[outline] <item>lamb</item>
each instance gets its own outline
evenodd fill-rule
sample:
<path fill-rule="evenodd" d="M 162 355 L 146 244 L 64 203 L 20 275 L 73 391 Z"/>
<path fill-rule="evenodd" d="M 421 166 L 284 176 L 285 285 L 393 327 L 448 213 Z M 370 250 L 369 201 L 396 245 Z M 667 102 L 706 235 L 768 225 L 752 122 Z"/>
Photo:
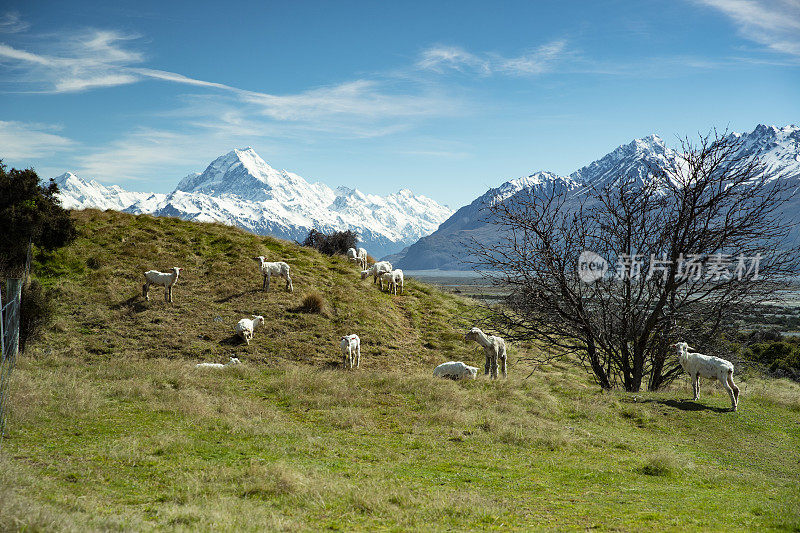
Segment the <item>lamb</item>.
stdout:
<path fill-rule="evenodd" d="M 485 370 L 485 375 L 491 374 L 491 379 L 496 379 L 498 376 L 498 358 L 500 363 L 500 368 L 503 378 L 507 378 L 506 346 L 504 341 L 501 337 L 495 336 L 488 336 L 482 332 L 479 328 L 473 327 L 464 337 L 464 341 L 474 341 L 482 346 L 486 355 Z"/>
<path fill-rule="evenodd" d="M 479 368 L 466 365 L 466 364 L 460 361 L 456 362 L 451 361 L 438 365 L 433 371 L 433 376 L 436 377 L 446 378 L 455 380 L 466 379 L 475 379 Z"/>
<path fill-rule="evenodd" d="M 705 378 L 717 379 L 728 393 L 731 401 L 731 410 L 736 411 L 738 407 L 739 388 L 735 384 L 733 380 L 734 365 L 729 361 L 716 357 L 688 351 L 694 349 L 684 342 L 679 342 L 669 346 L 677 349 L 677 353 L 681 367 L 692 377 L 693 398 L 696 402 L 699 398 L 699 380 L 701 376 Z"/>
<path fill-rule="evenodd" d="M 391 272 L 393 278 L 392 283 L 393 291 L 396 296 L 397 292 L 398 284 L 399 286 L 401 295 L 404 291 L 404 277 L 402 269 L 396 269 Z"/>
<path fill-rule="evenodd" d="M 357 254 L 357 258 L 359 259 L 361 266 L 362 270 L 367 268 L 367 261 L 368 255 L 366 249 L 362 248 L 358 248 Z"/>
<path fill-rule="evenodd" d="M 379 278 L 380 288 L 382 291 L 383 282 L 387 282 L 387 290 L 397 296 L 397 288 L 399 284 L 402 294 L 404 279 L 402 270 L 397 269 L 392 271 L 381 274 Z"/>
<path fill-rule="evenodd" d="M 340 345 L 344 358 L 343 364 L 345 368 L 353 369 L 354 359 L 356 368 L 360 368 L 360 339 L 356 334 L 352 334 L 341 337 Z"/>
<path fill-rule="evenodd" d="M 373 277 L 373 283 L 376 283 L 380 275 L 384 273 L 392 271 L 392 264 L 387 261 L 382 261 L 374 263 L 369 269 L 362 270 L 361 275 L 361 279 L 364 280 L 367 276 L 372 275 Z"/>
<path fill-rule="evenodd" d="M 236 324 L 236 334 L 244 340 L 246 344 L 249 344 L 253 337 L 255 329 L 260 326 L 263 326 L 264 322 L 263 316 L 257 315 L 252 315 L 252 319 L 243 318 Z"/>
<path fill-rule="evenodd" d="M 378 279 L 379 285 L 379 289 L 383 291 L 383 285 L 385 281 L 387 287 L 387 291 L 391 292 L 393 284 L 394 278 L 392 272 L 386 272 L 381 274 L 380 274 Z"/>
<path fill-rule="evenodd" d="M 260 256 L 252 258 L 259 263 L 261 272 L 263 276 L 263 281 L 262 290 L 269 291 L 271 277 L 274 276 L 283 277 L 286 281 L 286 290 L 293 292 L 293 286 L 289 271 L 290 269 L 289 265 L 284 262 L 267 262 L 264 256 Z"/>
<path fill-rule="evenodd" d="M 169 302 L 173 302 L 172 288 L 176 283 L 180 273 L 183 269 L 179 267 L 173 267 L 171 271 L 166 273 L 154 270 L 150 270 L 144 273 L 145 279 L 145 283 L 142 288 L 144 298 L 149 302 L 149 289 L 150 285 L 165 286 L 165 301 Z"/>
<path fill-rule="evenodd" d="M 239 358 L 234 357 L 230 357 L 229 362 L 225 364 L 215 363 L 200 363 L 196 365 L 196 368 L 214 368 L 221 369 L 231 365 L 236 365 L 240 364 Z"/>

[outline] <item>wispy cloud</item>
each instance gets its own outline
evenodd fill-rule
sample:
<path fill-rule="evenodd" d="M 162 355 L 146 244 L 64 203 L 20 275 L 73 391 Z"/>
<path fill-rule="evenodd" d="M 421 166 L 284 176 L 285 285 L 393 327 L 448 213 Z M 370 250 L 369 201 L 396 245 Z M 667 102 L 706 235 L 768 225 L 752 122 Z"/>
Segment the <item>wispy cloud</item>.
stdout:
<path fill-rule="evenodd" d="M 15 121 L 0 121 L 0 159 L 13 160 L 47 157 L 57 152 L 72 148 L 75 143 L 71 140 L 56 133 L 60 129 L 55 126 Z"/>
<path fill-rule="evenodd" d="M 26 31 L 30 26 L 30 24 L 22 20 L 19 13 L 14 11 L 13 11 L 0 15 L 0 33 L 17 33 Z"/>
<path fill-rule="evenodd" d="M 126 71 L 128 65 L 140 62 L 144 59 L 141 53 L 123 47 L 124 43 L 138 38 L 134 35 L 127 35 L 112 31 L 99 31 L 95 30 L 56 39 L 60 54 L 56 55 L 19 49 L 0 42 L 0 62 L 13 65 L 18 76 L 17 80 L 34 86 L 46 92 L 62 93 L 122 85 L 139 81 L 139 77 Z"/>
<path fill-rule="evenodd" d="M 718 10 L 731 19 L 736 25 L 739 31 L 745 38 L 766 46 L 773 51 L 800 57 L 800 0 L 695 0 L 700 3 Z"/>
<path fill-rule="evenodd" d="M 474 54 L 459 47 L 438 45 L 423 51 L 416 65 L 419 69 L 440 72 L 451 70 L 473 73 L 482 76 L 486 76 L 497 73 L 511 75 L 537 75 L 551 70 L 555 62 L 570 54 L 565 40 L 557 40 L 545 44 L 528 53 L 514 57 L 507 57 L 494 53 Z"/>

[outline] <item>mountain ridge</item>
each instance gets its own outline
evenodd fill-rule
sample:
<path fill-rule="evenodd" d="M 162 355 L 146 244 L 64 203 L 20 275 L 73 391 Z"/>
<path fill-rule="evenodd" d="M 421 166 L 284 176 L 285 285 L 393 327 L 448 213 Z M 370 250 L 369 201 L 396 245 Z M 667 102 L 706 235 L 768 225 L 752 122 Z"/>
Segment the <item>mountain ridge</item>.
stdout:
<path fill-rule="evenodd" d="M 349 229 L 359 232 L 363 245 L 376 257 L 399 251 L 435 230 L 452 212 L 449 208 L 421 195 L 415 195 L 405 187 L 384 197 L 341 186 L 333 189 L 320 182 L 311 183 L 295 173 L 270 167 L 251 147 L 232 150 L 214 159 L 203 172 L 192 173 L 181 179 L 170 194 L 130 192 L 116 185 L 106 187 L 93 180 L 84 180 L 71 173 L 66 173 L 54 179 L 61 189 L 60 196 L 65 207 L 75 209 L 91 208 L 112 209 L 135 214 L 149 213 L 158 216 L 169 216 L 198 221 L 216 221 L 246 229 L 252 232 L 292 240 L 302 240 L 312 228 L 325 232 Z"/>
<path fill-rule="evenodd" d="M 498 230 L 486 221 L 488 214 L 482 207 L 497 201 L 513 201 L 514 196 L 524 191 L 537 194 L 547 187 L 561 186 L 580 193 L 590 186 L 600 186 L 624 175 L 643 183 L 653 177 L 653 169 L 681 164 L 676 150 L 668 147 L 658 135 L 652 134 L 619 146 L 607 154 L 566 176 L 544 171 L 536 172 L 524 177 L 511 179 L 479 196 L 469 204 L 460 208 L 434 232 L 411 245 L 405 252 L 394 256 L 398 267 L 409 270 L 462 270 L 470 268 L 470 258 L 463 246 L 473 240 L 494 242 L 499 238 Z M 749 157 L 759 152 L 771 171 L 784 180 L 797 178 L 800 187 L 800 127 L 793 125 L 779 127 L 760 124 L 751 132 L 726 134 L 742 140 L 741 154 Z M 800 212 L 800 198 L 790 206 L 790 211 Z"/>

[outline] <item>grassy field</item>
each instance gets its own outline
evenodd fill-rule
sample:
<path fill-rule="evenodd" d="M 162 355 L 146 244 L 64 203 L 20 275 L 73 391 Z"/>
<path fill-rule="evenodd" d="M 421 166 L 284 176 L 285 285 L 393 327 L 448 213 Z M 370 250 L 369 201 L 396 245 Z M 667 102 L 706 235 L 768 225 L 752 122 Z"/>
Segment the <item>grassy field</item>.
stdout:
<path fill-rule="evenodd" d="M 390 297 L 357 276 L 356 267 L 280 241 L 216 225 L 89 211 L 75 214 L 82 234 L 75 244 L 35 265 L 41 279 L 58 291 L 59 320 L 21 359 L 14 377 L 9 433 L 0 455 L 0 530 L 398 530 L 530 529 L 671 530 L 800 530 L 800 387 L 792 382 L 743 379 L 739 412 L 728 412 L 727 393 L 705 383 L 700 402 L 689 401 L 685 379 L 663 393 L 602 393 L 580 370 L 564 361 L 538 370 L 527 380 L 526 350 L 512 346 L 508 381 L 454 382 L 430 378 L 432 365 L 451 359 L 480 364 L 481 354 L 460 339 L 475 317 L 470 302 L 412 281 L 405 296 Z M 141 271 L 174 265 L 186 268 L 175 290 L 175 303 L 167 304 L 156 290 L 148 304 L 141 299 Z M 269 294 L 261 293 L 254 255 L 287 260 L 292 266 L 295 294 L 285 293 L 277 283 Z M 363 338 L 362 369 L 352 372 L 341 370 L 336 338 L 353 331 Z M 252 313 L 264 315 L 268 322 L 248 348 L 231 337 L 236 320 Z M 304 292 L 319 291 L 327 304 L 323 315 L 298 312 Z M 244 364 L 221 371 L 196 370 L 196 361 L 226 361 L 233 354 Z"/>

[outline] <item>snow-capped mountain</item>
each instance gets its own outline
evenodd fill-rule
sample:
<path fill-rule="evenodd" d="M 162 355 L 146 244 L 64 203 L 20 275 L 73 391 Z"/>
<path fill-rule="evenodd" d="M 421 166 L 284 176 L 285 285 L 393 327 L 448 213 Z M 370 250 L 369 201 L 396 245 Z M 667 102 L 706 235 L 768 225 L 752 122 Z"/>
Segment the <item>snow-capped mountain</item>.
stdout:
<path fill-rule="evenodd" d="M 69 171 L 53 179 L 59 188 L 62 206 L 68 209 L 84 209 L 88 208 L 122 210 L 135 203 L 142 205 L 143 209 L 148 207 L 153 208 L 166 198 L 165 194 L 129 192 L 116 185 L 106 187 L 94 180 L 85 181 Z"/>
<path fill-rule="evenodd" d="M 513 201 L 514 196 L 521 193 L 538 194 L 551 191 L 553 187 L 563 187 L 577 195 L 585 191 L 588 186 L 599 187 L 624 177 L 633 178 L 641 184 L 647 182 L 653 175 L 654 169 L 673 167 L 682 164 L 679 153 L 665 145 L 662 139 L 656 135 L 651 135 L 618 147 L 610 153 L 567 176 L 561 176 L 548 172 L 538 172 L 527 177 L 514 179 L 486 192 L 468 205 L 461 208 L 433 233 L 421 239 L 395 258 L 395 263 L 402 269 L 467 269 L 469 260 L 463 244 L 475 239 L 490 243 L 499 239 L 498 229 L 486 220 L 489 213 L 482 208 L 498 201 Z M 752 133 L 733 133 L 729 135 L 742 140 L 739 154 L 745 156 L 759 155 L 777 179 L 796 179 L 800 187 L 800 127 L 792 125 L 781 128 L 759 125 Z M 800 199 L 789 206 L 785 214 L 800 215 Z"/>
<path fill-rule="evenodd" d="M 116 186 L 105 187 L 93 181 L 89 182 L 74 177 L 59 181 L 64 207 L 115 209 L 137 214 L 150 213 L 159 216 L 173 216 L 188 220 L 215 221 L 238 226 L 258 234 L 266 234 L 292 240 L 302 240 L 312 228 L 325 232 L 351 229 L 358 232 L 365 247 L 376 257 L 396 252 L 435 230 L 453 211 L 424 196 L 416 196 L 406 188 L 385 197 L 343 187 L 334 190 L 322 183 L 310 183 L 297 174 L 272 168 L 251 148 L 232 151 L 216 159 L 201 173 L 190 174 L 181 180 L 174 191 L 166 196 L 147 193 L 130 193 Z"/>

